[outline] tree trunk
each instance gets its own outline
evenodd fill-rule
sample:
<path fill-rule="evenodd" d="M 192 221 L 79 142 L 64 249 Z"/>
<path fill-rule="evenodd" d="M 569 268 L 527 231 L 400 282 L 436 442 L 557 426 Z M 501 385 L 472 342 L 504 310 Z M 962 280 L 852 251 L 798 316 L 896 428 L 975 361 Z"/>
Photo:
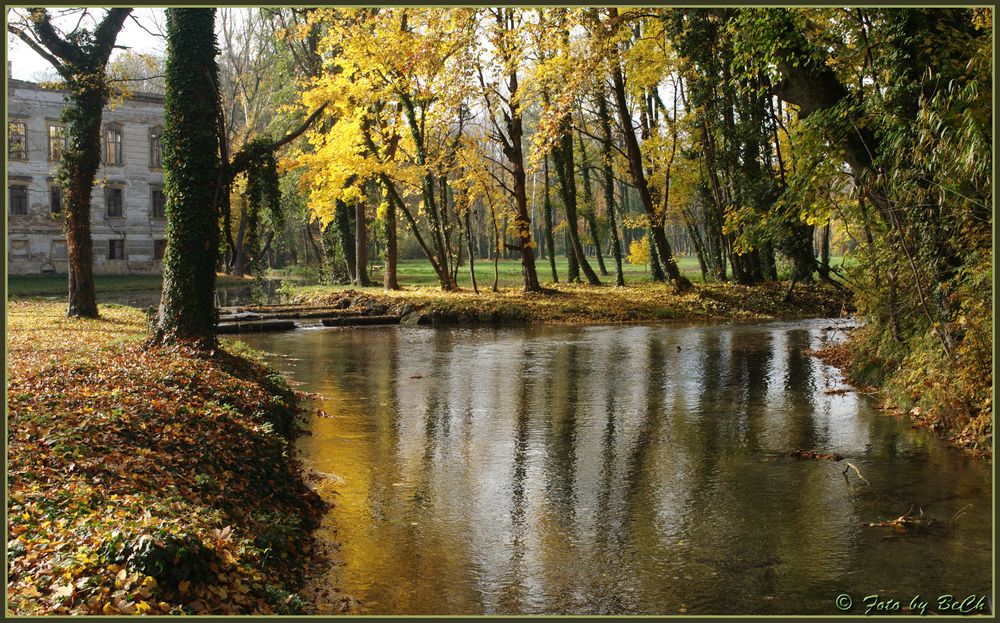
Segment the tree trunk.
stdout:
<path fill-rule="evenodd" d="M 621 287 L 625 286 L 623 270 L 622 248 L 617 225 L 616 212 L 614 197 L 614 176 L 612 166 L 612 137 L 610 119 L 608 112 L 604 89 L 602 88 L 597 97 L 599 122 L 601 126 L 602 133 L 601 150 L 605 202 L 612 242 L 612 252 L 616 267 L 616 286 Z"/>
<path fill-rule="evenodd" d="M 507 117 L 507 128 L 510 142 L 504 145 L 504 151 L 511 166 L 513 175 L 516 218 L 515 224 L 519 237 L 518 245 L 521 252 L 522 272 L 525 292 L 538 292 L 542 290 L 537 277 L 531 233 L 531 220 L 528 210 L 525 172 L 522 143 L 523 133 L 521 109 L 518 100 L 518 81 L 516 72 L 512 71 L 508 76 L 509 110 Z"/>
<path fill-rule="evenodd" d="M 437 186 L 434 174 L 429 171 L 423 176 L 421 189 L 425 207 L 431 224 L 435 258 L 432 264 L 436 266 L 435 270 L 442 290 L 449 291 L 454 290 L 456 286 L 452 279 L 449 260 L 450 254 L 445 236 L 444 225 L 439 209 L 435 191 Z M 416 162 L 420 167 L 428 164 L 423 132 L 423 110 L 419 121 L 414 101 L 407 95 L 402 95 L 401 101 L 416 150 Z"/>
<path fill-rule="evenodd" d="M 391 200 L 387 201 L 385 223 L 386 245 L 385 257 L 386 257 L 384 280 L 384 290 L 399 290 L 400 286 L 398 282 L 397 273 L 397 261 L 398 257 L 397 244 L 397 222 L 395 202 Z"/>
<path fill-rule="evenodd" d="M 335 218 L 339 242 L 343 253 L 350 281 L 353 285 L 357 283 L 357 272 L 356 249 L 355 235 L 353 231 L 354 227 L 352 224 L 354 217 L 349 207 L 342 200 L 337 200 L 335 204 Z"/>
<path fill-rule="evenodd" d="M 447 281 L 442 276 L 443 267 L 439 264 L 434 253 L 421 234 L 419 228 L 415 219 L 404 203 L 393 182 L 386 174 L 382 173 L 379 178 L 383 186 L 387 192 L 390 200 L 403 214 L 410 226 L 415 238 L 439 279 L 439 281 Z"/>
<path fill-rule="evenodd" d="M 653 201 L 643 169 L 641 153 L 633 128 L 632 119 L 627 106 L 624 79 L 620 65 L 614 62 L 612 70 L 614 91 L 628 157 L 630 174 L 639 193 L 640 199 L 646 212 L 652 237 L 657 249 L 657 253 L 667 275 L 677 289 L 682 291 L 690 289 L 692 285 L 690 281 L 681 275 L 673 256 L 662 225 L 662 218 L 656 214 Z M 617 9 L 609 9 L 613 16 L 617 16 Z"/>
<path fill-rule="evenodd" d="M 823 229 L 820 252 L 820 260 L 818 269 L 821 279 L 825 281 L 830 281 L 830 252 L 831 224 L 828 219 Z"/>
<path fill-rule="evenodd" d="M 247 210 L 246 197 L 241 197 L 240 218 L 238 225 L 237 235 L 234 242 L 232 274 L 242 277 L 247 274 L 249 265 L 246 252 L 247 216 Z"/>
<path fill-rule="evenodd" d="M 665 282 L 666 278 L 656 245 L 650 242 L 649 247 L 649 255 L 651 278 L 652 282 Z M 652 230 L 650 233 L 650 238 L 652 238 Z"/>
<path fill-rule="evenodd" d="M 101 127 L 103 110 L 109 94 L 106 66 L 119 32 L 133 9 L 127 8 L 111 8 L 92 31 L 75 29 L 74 36 L 65 36 L 52 23 L 50 14 L 44 8 L 28 8 L 34 39 L 9 23 L 8 31 L 15 34 L 52 65 L 69 87 L 69 105 L 64 113 L 68 123 L 68 133 L 62 156 L 61 173 L 66 177 L 67 225 L 68 294 L 67 317 L 98 317 L 93 270 L 93 245 L 90 233 L 91 199 L 94 179 L 101 162 Z"/>
<path fill-rule="evenodd" d="M 554 153 L 567 219 L 567 233 L 572 251 L 577 264 L 586 277 L 589 285 L 601 285 L 600 281 L 587 260 L 579 238 L 575 178 L 574 153 L 572 134 L 571 121 L 568 116 L 562 122 L 561 136 Z"/>
<path fill-rule="evenodd" d="M 583 182 L 585 202 L 586 205 L 584 217 L 588 227 L 595 249 L 596 258 L 598 263 L 599 270 L 602 276 L 608 276 L 609 274 L 605 265 L 602 253 L 598 226 L 596 218 L 596 208 L 594 201 L 591 183 L 589 164 L 587 157 L 582 132 L 578 134 Z"/>
<path fill-rule="evenodd" d="M 355 272 L 358 286 L 363 287 L 367 287 L 371 285 L 367 271 L 368 256 L 367 251 L 367 229 L 365 211 L 365 205 L 363 200 L 358 200 L 355 205 L 355 222 L 356 226 L 355 231 L 355 259 L 356 265 Z"/>
<path fill-rule="evenodd" d="M 469 269 L 472 286 L 475 293 L 479 294 L 474 264 L 475 260 L 474 239 L 471 223 L 471 205 L 465 211 L 465 225 L 467 232 L 467 241 L 469 257 Z"/>
<path fill-rule="evenodd" d="M 323 255 L 313 235 L 311 221 L 306 223 L 305 228 L 306 237 L 308 241 L 309 245 L 311 245 L 317 258 L 318 268 L 321 275 L 322 273 L 324 265 L 323 260 Z"/>
<path fill-rule="evenodd" d="M 84 88 L 74 92 L 70 99 L 71 110 L 76 111 L 69 126 L 68 146 L 63 155 L 68 180 L 67 193 L 66 227 L 68 268 L 68 301 L 67 316 L 97 318 L 98 314 L 93 268 L 93 245 L 91 235 L 91 203 L 93 183 L 101 158 L 100 138 L 101 134 L 102 113 L 105 102 L 103 89 L 96 90 Z"/>
<path fill-rule="evenodd" d="M 217 94 L 218 74 L 214 25 L 215 9 L 189 9 L 169 8 L 166 13 L 167 45 L 164 143 L 166 148 L 165 158 L 166 232 L 167 245 L 164 258 L 163 288 L 156 341 L 190 340 L 204 347 L 214 347 L 217 316 L 214 303 L 215 268 L 219 245 L 218 197 L 222 184 L 219 138 L 216 125 L 220 103 Z"/>
<path fill-rule="evenodd" d="M 553 220 L 552 207 L 550 193 L 549 158 L 547 154 L 544 157 L 544 203 L 543 207 L 545 226 L 545 237 L 547 245 L 547 250 L 553 283 L 558 283 L 559 281 L 556 265 L 556 260 L 555 245 L 553 231 Z"/>

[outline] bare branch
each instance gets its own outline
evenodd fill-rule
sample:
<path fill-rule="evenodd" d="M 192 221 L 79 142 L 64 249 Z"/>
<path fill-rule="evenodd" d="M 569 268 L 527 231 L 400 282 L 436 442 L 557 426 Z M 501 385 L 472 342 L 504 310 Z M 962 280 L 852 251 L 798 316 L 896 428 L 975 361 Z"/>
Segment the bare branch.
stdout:
<path fill-rule="evenodd" d="M 17 27 L 12 24 L 8 24 L 8 31 L 16 36 L 20 39 L 40 56 L 48 62 L 66 79 L 68 70 L 64 63 L 44 49 L 40 44 L 35 41 L 23 30 Z"/>

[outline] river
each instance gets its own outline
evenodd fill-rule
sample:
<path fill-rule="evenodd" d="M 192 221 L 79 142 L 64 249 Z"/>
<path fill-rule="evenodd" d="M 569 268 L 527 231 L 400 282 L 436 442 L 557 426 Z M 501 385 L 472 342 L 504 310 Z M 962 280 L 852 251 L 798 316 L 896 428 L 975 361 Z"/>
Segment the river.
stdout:
<path fill-rule="evenodd" d="M 270 354 L 270 361 L 299 389 L 323 396 L 298 447 L 305 465 L 323 475 L 317 487 L 334 504 L 319 533 L 336 554 L 317 579 L 322 606 L 334 610 L 341 594 L 356 598 L 355 614 L 418 614 L 570 613 L 587 614 L 862 614 L 871 595 L 898 602 L 903 613 L 916 595 L 934 611 L 940 595 L 989 595 L 992 578 L 992 492 L 990 464 L 949 447 L 931 434 L 875 409 L 870 398 L 850 391 L 837 371 L 803 352 L 844 331 L 844 320 L 811 320 L 746 324 L 669 324 L 656 326 L 319 329 L 238 338 Z M 892 520 L 908 512 L 920 526 L 905 530 L 867 524 Z M 793 458 L 795 449 L 840 454 L 843 460 Z"/>

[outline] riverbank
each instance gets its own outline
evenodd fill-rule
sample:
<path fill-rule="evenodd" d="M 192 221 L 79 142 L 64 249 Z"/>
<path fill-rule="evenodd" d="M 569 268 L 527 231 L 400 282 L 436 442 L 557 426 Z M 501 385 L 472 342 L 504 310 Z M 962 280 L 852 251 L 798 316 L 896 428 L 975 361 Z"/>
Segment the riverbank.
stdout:
<path fill-rule="evenodd" d="M 877 327 L 863 326 L 852 332 L 848 339 L 813 353 L 827 363 L 840 369 L 849 383 L 878 397 L 881 410 L 889 415 L 909 418 L 915 427 L 928 429 L 947 439 L 950 443 L 975 455 L 993 459 L 992 342 L 989 323 L 981 321 L 966 321 L 965 335 L 953 361 L 948 358 L 932 333 L 912 340 L 905 349 L 901 346 L 894 352 L 878 347 L 879 332 Z"/>
<path fill-rule="evenodd" d="M 852 310 L 849 298 L 835 287 L 816 285 L 797 285 L 787 300 L 788 284 L 776 283 L 747 286 L 725 283 L 698 284 L 690 292 L 679 294 L 669 285 L 653 283 L 636 283 L 624 288 L 598 287 L 576 284 L 555 284 L 547 294 L 527 294 L 518 288 L 502 288 L 496 293 L 481 288 L 479 295 L 470 290 L 443 292 L 438 288 L 408 287 L 398 291 L 385 291 L 380 288 L 343 289 L 331 286 L 305 286 L 291 289 L 291 299 L 297 303 L 320 305 L 342 305 L 400 315 L 422 324 L 529 323 L 533 322 L 587 324 L 656 322 L 666 320 L 759 320 L 780 318 L 844 316 Z"/>
<path fill-rule="evenodd" d="M 142 349 L 147 321 L 141 310 L 104 304 L 100 320 L 65 319 L 63 303 L 9 302 L 8 349 L 8 610 L 15 615 L 76 614 L 293 614 L 308 611 L 308 604 L 294 593 L 324 505 L 306 485 L 292 452 L 297 400 L 280 375 L 243 356 L 217 351 L 208 359 L 182 349 Z"/>

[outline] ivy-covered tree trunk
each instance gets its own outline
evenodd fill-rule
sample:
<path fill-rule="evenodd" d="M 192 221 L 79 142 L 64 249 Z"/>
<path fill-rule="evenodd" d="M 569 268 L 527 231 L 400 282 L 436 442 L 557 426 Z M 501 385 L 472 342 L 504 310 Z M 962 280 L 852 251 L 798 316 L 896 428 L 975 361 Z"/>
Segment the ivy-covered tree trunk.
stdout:
<path fill-rule="evenodd" d="M 653 241 L 653 232 L 651 227 L 650 229 L 649 257 L 651 280 L 654 282 L 666 282 L 666 277 L 662 263 L 661 263 L 657 246 Z"/>
<path fill-rule="evenodd" d="M 217 50 L 214 29 L 215 9 L 189 9 L 171 8 L 166 11 L 167 48 L 165 105 L 164 156 L 167 246 L 164 257 L 163 288 L 156 341 L 192 341 L 204 347 L 214 346 L 216 315 L 214 302 L 215 268 L 220 236 L 218 206 L 222 177 L 219 138 L 217 122 L 220 104 L 217 93 L 218 69 L 215 60 Z"/>
<path fill-rule="evenodd" d="M 831 223 L 828 219 L 823 229 L 821 238 L 820 259 L 818 269 L 821 279 L 825 281 L 830 281 L 830 253 L 831 231 Z"/>
<path fill-rule="evenodd" d="M 68 145 L 63 155 L 62 173 L 65 177 L 67 209 L 66 214 L 66 226 L 68 273 L 68 301 L 67 316 L 97 318 L 98 314 L 93 268 L 93 246 L 91 234 L 91 211 L 92 189 L 101 158 L 100 139 L 103 108 L 107 98 L 106 86 L 102 84 L 97 88 L 89 87 L 85 84 L 71 86 L 70 105 L 65 114 L 68 125 Z"/>
<path fill-rule="evenodd" d="M 93 273 L 93 253 L 90 226 L 92 189 L 101 160 L 101 134 L 102 114 L 109 95 L 106 66 L 118 34 L 132 8 L 111 8 L 92 32 L 77 28 L 74 37 L 65 37 L 53 26 L 48 10 L 41 8 L 30 8 L 30 26 L 8 23 L 7 29 L 48 62 L 66 82 L 69 90 L 69 103 L 63 118 L 68 124 L 68 134 L 59 175 L 66 194 L 66 227 L 68 270 L 68 301 L 67 316 L 96 318 L 98 314 Z"/>
<path fill-rule="evenodd" d="M 349 277 L 351 283 L 356 283 L 357 279 L 356 272 L 356 251 L 355 236 L 353 232 L 354 226 L 354 215 L 347 204 L 338 199 L 335 205 L 335 220 L 339 243 L 344 257 Z"/>

